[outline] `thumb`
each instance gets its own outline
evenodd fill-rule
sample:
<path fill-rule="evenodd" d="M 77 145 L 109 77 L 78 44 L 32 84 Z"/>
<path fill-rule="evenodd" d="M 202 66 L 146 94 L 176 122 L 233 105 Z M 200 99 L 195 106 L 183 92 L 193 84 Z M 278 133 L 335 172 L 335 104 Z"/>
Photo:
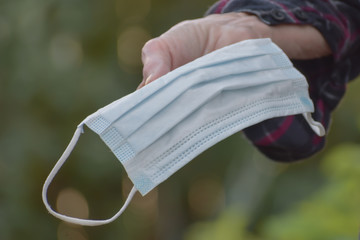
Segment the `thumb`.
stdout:
<path fill-rule="evenodd" d="M 147 42 L 144 46 L 142 50 L 143 74 L 143 80 L 138 88 L 140 88 L 162 76 L 171 71 L 171 54 L 167 47 L 166 43 L 159 38 L 155 38 Z"/>

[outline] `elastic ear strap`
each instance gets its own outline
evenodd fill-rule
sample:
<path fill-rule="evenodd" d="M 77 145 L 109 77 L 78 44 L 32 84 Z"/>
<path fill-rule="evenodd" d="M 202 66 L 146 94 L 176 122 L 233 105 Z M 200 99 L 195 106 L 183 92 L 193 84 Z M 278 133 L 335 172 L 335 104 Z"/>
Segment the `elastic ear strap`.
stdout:
<path fill-rule="evenodd" d="M 308 123 L 309 125 L 316 134 L 321 137 L 325 135 L 326 133 L 325 129 L 321 123 L 314 120 L 312 117 L 310 112 L 305 112 L 307 113 L 303 113 L 303 115 L 305 119 Z"/>
<path fill-rule="evenodd" d="M 51 183 L 56 175 L 63 165 L 68 158 L 75 146 L 83 131 L 82 125 L 79 125 L 74 134 L 68 146 L 54 167 L 51 171 L 45 182 L 43 186 L 42 193 L 42 198 L 43 202 L 49 213 L 58 218 L 64 221 L 75 224 L 87 226 L 96 226 L 105 224 L 109 223 L 113 221 L 120 216 L 127 207 L 128 206 L 137 190 L 135 187 L 132 188 L 124 204 L 118 212 L 112 217 L 108 219 L 104 220 L 97 220 L 81 219 L 64 215 L 57 212 L 53 210 L 48 202 L 47 198 L 47 194 L 48 188 Z"/>

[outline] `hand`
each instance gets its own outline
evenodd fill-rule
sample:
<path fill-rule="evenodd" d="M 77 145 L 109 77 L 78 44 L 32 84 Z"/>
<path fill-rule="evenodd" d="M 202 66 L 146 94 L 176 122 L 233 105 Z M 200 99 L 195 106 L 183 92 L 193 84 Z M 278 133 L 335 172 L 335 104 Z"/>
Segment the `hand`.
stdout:
<path fill-rule="evenodd" d="M 143 73 L 143 80 L 138 88 L 140 88 L 174 69 L 187 63 L 212 51 L 243 40 L 261 38 L 271 38 L 287 55 L 290 59 L 311 59 L 330 55 L 331 51 L 328 45 L 318 30 L 311 26 L 307 25 L 294 25 L 286 24 L 274 26 L 269 26 L 260 21 L 256 16 L 243 13 L 228 13 L 226 14 L 214 14 L 203 18 L 181 22 L 160 36 L 147 42 L 142 49 Z"/>

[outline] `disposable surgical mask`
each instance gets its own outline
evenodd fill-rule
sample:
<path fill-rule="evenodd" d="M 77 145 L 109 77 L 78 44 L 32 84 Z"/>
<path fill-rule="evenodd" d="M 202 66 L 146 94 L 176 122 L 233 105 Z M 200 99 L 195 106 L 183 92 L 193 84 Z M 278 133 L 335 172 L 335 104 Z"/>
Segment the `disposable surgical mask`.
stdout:
<path fill-rule="evenodd" d="M 297 71 L 282 50 L 269 39 L 256 39 L 243 41 L 212 52 L 170 72 L 162 77 L 140 89 L 96 111 L 79 124 L 72 140 L 45 182 L 43 190 L 43 200 L 50 213 L 62 220 L 81 225 L 99 225 L 109 223 L 115 219 L 124 211 L 134 194 L 139 191 L 142 195 L 146 194 L 208 148 L 236 132 L 270 118 L 299 114 L 303 114 L 309 125 L 319 136 L 323 136 L 325 131 L 322 125 L 312 119 L 310 113 L 314 111 L 313 104 L 308 94 L 308 85 L 303 75 Z M 97 133 L 120 161 L 134 185 L 122 209 L 109 220 L 98 220 L 78 219 L 57 213 L 48 205 L 46 193 L 50 183 L 70 154 L 83 130 L 84 124 Z"/>

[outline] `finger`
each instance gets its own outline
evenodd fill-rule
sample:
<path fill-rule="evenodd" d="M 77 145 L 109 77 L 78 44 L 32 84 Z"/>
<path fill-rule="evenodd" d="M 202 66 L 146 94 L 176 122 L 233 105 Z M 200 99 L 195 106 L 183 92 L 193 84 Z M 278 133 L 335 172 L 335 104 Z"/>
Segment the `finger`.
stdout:
<path fill-rule="evenodd" d="M 136 89 L 137 90 L 143 87 L 144 85 L 145 87 L 145 81 L 142 81 L 138 86 Z"/>
<path fill-rule="evenodd" d="M 151 74 L 146 78 L 145 82 L 145 86 L 146 85 L 152 81 L 152 74 Z"/>
<path fill-rule="evenodd" d="M 151 73 L 145 80 L 143 80 L 137 88 L 138 89 L 139 89 L 153 81 L 152 75 L 153 76 Z"/>
<path fill-rule="evenodd" d="M 143 73 L 143 79 L 144 85 L 149 83 L 155 80 L 165 74 L 171 70 L 171 55 L 168 48 L 166 44 L 163 40 L 159 38 L 155 38 L 146 43 L 143 48 L 142 51 Z"/>

